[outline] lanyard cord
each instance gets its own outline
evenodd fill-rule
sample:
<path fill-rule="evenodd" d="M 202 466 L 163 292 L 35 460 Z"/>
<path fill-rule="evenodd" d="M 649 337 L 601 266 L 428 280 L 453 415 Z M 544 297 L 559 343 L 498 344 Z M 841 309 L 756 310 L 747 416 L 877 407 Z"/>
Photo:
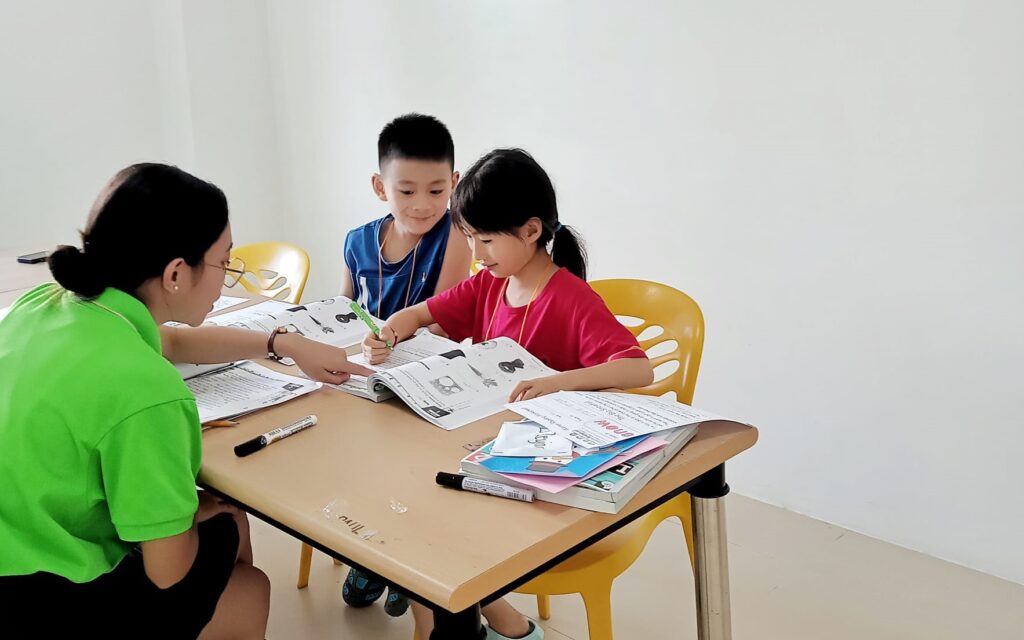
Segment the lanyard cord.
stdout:
<path fill-rule="evenodd" d="M 382 254 L 385 245 L 390 236 L 395 224 L 395 222 L 389 227 L 384 239 L 381 243 L 378 252 L 378 300 L 377 317 L 381 318 L 382 291 L 383 285 L 382 265 L 383 261 Z M 417 252 L 419 244 L 422 242 L 422 236 L 413 249 L 413 255 L 411 268 L 403 308 L 408 307 L 411 288 L 415 273 Z"/>
<path fill-rule="evenodd" d="M 545 279 L 548 273 L 551 270 L 549 266 L 538 280 L 536 284 L 530 299 L 526 307 L 517 342 L 522 346 L 522 339 L 530 308 L 538 293 L 541 284 Z M 491 330 L 495 320 L 497 312 L 503 302 L 509 279 L 506 278 L 501 290 L 499 298 L 497 302 L 484 337 L 484 341 L 490 339 Z"/>

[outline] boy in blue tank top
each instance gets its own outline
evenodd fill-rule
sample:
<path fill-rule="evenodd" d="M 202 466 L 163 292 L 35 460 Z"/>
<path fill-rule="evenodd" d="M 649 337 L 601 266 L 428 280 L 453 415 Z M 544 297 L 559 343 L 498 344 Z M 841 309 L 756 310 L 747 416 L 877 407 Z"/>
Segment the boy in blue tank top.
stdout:
<path fill-rule="evenodd" d="M 344 261 L 341 294 L 356 301 L 371 314 L 385 320 L 398 311 L 421 302 L 448 289 L 468 277 L 472 253 L 464 235 L 452 225 L 447 203 L 460 175 L 454 171 L 454 145 L 448 129 L 434 117 L 414 113 L 398 117 L 384 127 L 378 138 L 379 173 L 372 175 L 372 188 L 379 199 L 388 204 L 391 213 L 347 233 L 344 245 Z M 361 607 L 370 605 L 382 595 L 387 585 L 376 576 L 351 569 L 343 585 L 343 600 L 351 606 Z M 389 589 L 384 609 L 392 616 L 402 615 L 408 607 L 408 598 L 394 589 Z"/>
<path fill-rule="evenodd" d="M 448 129 L 434 117 L 418 114 L 407 114 L 397 118 L 385 126 L 378 139 L 379 173 L 372 175 L 372 188 L 379 199 L 390 207 L 389 214 L 349 232 L 345 240 L 341 294 L 358 301 L 369 313 L 385 320 L 396 312 L 450 288 L 468 276 L 472 252 L 461 232 L 453 226 L 447 209 L 449 198 L 460 176 L 454 170 L 454 145 Z"/>

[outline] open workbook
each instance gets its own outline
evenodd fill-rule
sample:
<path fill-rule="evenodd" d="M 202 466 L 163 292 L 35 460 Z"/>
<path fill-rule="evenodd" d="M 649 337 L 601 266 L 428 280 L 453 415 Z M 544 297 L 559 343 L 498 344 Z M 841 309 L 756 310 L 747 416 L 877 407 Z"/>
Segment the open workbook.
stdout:
<path fill-rule="evenodd" d="M 349 359 L 377 371 L 370 377 L 354 376 L 344 383 L 329 386 L 376 402 L 397 396 L 422 417 L 435 425 L 447 430 L 455 429 L 503 410 L 509 395 L 519 382 L 556 373 L 511 339 L 503 337 L 471 345 L 462 345 L 424 330 L 412 338 L 396 345 L 388 360 L 378 365 L 369 365 L 360 353 Z"/>
<path fill-rule="evenodd" d="M 340 347 L 348 347 L 359 343 L 367 333 L 367 327 L 350 308 L 351 300 L 343 296 L 331 298 L 297 306 L 270 300 L 208 318 L 207 323 L 222 326 L 231 326 L 260 331 L 266 333 L 278 327 L 285 326 L 310 339 Z"/>
<path fill-rule="evenodd" d="M 283 403 L 321 388 L 322 383 L 280 373 L 249 361 L 221 365 L 176 365 L 186 384 L 195 397 L 200 420 L 204 422 L 244 415 L 256 410 Z"/>

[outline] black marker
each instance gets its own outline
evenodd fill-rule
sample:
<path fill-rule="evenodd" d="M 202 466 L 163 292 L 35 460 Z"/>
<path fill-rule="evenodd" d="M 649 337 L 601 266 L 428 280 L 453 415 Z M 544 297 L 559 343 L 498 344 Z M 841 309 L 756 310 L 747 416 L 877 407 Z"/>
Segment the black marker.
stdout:
<path fill-rule="evenodd" d="M 244 457 L 250 455 L 264 448 L 275 441 L 285 438 L 317 424 L 317 417 L 314 415 L 309 415 L 299 420 L 286 426 L 275 429 L 238 445 L 233 449 L 237 457 Z"/>
<path fill-rule="evenodd" d="M 534 502 L 534 495 L 532 491 L 496 482 L 468 477 L 463 475 L 444 472 L 438 472 L 436 476 L 436 484 L 456 489 L 476 492 L 527 502 Z"/>

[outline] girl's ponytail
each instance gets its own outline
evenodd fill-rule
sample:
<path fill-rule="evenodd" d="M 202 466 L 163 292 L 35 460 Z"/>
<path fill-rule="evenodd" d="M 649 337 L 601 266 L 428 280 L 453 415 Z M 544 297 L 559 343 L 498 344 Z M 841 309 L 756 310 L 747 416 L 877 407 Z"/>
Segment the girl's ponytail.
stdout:
<path fill-rule="evenodd" d="M 558 267 L 563 267 L 581 279 L 586 280 L 587 258 L 585 247 L 581 238 L 575 230 L 556 222 L 553 232 L 553 241 L 551 253 L 552 260 Z"/>

